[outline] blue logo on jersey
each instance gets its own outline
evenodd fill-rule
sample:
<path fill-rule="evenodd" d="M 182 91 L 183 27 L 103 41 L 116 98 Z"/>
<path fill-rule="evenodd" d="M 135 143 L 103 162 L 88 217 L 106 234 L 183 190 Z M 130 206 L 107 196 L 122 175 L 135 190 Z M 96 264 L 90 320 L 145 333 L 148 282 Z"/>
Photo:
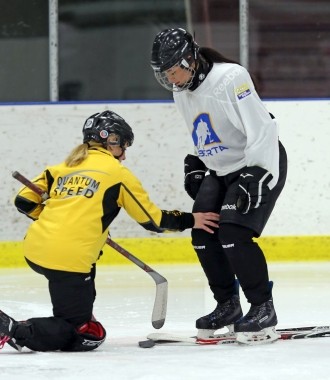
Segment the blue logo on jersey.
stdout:
<path fill-rule="evenodd" d="M 195 147 L 197 148 L 198 154 L 199 157 L 212 156 L 229 148 L 219 144 L 222 142 L 214 131 L 210 119 L 209 114 L 205 113 L 201 113 L 193 122 L 194 127 L 192 135 Z"/>
<path fill-rule="evenodd" d="M 199 115 L 195 120 L 193 124 L 194 128 L 192 136 L 195 146 L 199 149 L 203 149 L 207 145 L 221 142 L 219 138 L 213 130 L 209 115 L 204 113 Z"/>

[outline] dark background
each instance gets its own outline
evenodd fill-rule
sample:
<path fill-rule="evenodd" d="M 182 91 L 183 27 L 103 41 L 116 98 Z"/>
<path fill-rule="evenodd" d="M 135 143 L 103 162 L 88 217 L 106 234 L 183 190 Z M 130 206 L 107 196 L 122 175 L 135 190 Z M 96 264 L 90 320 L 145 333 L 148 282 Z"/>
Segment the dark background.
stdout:
<path fill-rule="evenodd" d="M 61 101 L 132 100 L 163 100 L 172 98 L 172 94 L 161 88 L 155 80 L 149 64 L 151 45 L 155 36 L 160 30 L 170 27 L 183 27 L 195 33 L 195 38 L 200 45 L 213 47 L 229 57 L 239 61 L 239 0 L 59 0 L 59 96 Z M 257 81 L 260 95 L 264 98 L 319 98 L 330 97 L 330 0 L 250 0 L 249 29 L 249 70 Z M 1 53 L 0 84 L 0 102 L 38 102 L 49 101 L 48 0 L 0 0 L 0 49 Z"/>

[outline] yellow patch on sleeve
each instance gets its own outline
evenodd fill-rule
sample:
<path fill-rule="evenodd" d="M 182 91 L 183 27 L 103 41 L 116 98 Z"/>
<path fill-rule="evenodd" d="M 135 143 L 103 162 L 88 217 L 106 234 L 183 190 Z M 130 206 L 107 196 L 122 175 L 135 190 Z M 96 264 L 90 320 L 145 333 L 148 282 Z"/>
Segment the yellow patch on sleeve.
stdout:
<path fill-rule="evenodd" d="M 239 100 L 243 99 L 252 93 L 247 83 L 244 84 L 234 89 L 236 95 Z"/>

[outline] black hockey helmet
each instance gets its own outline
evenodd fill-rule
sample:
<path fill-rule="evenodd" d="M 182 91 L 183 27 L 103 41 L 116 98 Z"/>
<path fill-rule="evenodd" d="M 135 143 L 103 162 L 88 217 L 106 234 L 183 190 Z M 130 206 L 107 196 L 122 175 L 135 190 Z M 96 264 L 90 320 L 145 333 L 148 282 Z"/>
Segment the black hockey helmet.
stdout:
<path fill-rule="evenodd" d="M 184 29 L 180 28 L 173 29 L 166 29 L 156 35 L 153 43 L 151 57 L 151 65 L 154 71 L 155 76 L 159 83 L 167 89 L 173 91 L 180 91 L 186 89 L 191 85 L 195 70 L 191 68 L 192 63 L 197 61 L 199 48 L 192 35 Z M 166 76 L 162 73 L 176 65 L 180 65 L 180 67 L 192 71 L 192 77 L 190 81 L 183 86 L 177 88 L 167 81 Z"/>
<path fill-rule="evenodd" d="M 83 141 L 84 143 L 88 142 L 92 140 L 102 144 L 105 148 L 108 145 L 118 145 L 123 149 L 127 147 L 132 145 L 134 140 L 134 135 L 131 127 L 127 123 L 124 119 L 114 112 L 110 111 L 104 111 L 104 112 L 91 115 L 85 122 L 83 128 Z M 109 142 L 107 141 L 109 136 L 113 135 L 117 137 L 115 141 Z"/>
<path fill-rule="evenodd" d="M 151 63 L 152 68 L 157 71 L 164 71 L 179 63 L 183 68 L 187 68 L 193 61 L 197 59 L 199 48 L 192 35 L 184 29 L 180 28 L 176 28 L 174 29 L 166 29 L 156 35 L 152 48 Z"/>

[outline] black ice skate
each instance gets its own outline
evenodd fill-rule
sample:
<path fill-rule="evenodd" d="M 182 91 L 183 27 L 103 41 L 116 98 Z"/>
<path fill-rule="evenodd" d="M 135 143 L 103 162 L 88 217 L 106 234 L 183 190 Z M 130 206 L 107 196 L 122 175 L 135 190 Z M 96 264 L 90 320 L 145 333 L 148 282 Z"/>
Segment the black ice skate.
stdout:
<path fill-rule="evenodd" d="M 227 327 L 229 331 L 229 335 L 233 335 L 233 324 L 243 316 L 242 311 L 238 294 L 235 295 L 225 302 L 218 304 L 215 310 L 211 313 L 198 319 L 196 322 L 196 327 L 198 331 L 197 337 L 201 339 L 206 339 L 214 336 L 215 331 L 224 327 Z"/>
<path fill-rule="evenodd" d="M 234 324 L 234 331 L 236 335 L 237 342 L 247 344 L 258 344 L 276 341 L 280 337 L 276 331 L 275 327 L 277 324 L 277 318 L 272 299 L 271 299 L 258 306 L 251 305 L 249 312 Z"/>
<path fill-rule="evenodd" d="M 13 335 L 19 322 L 16 321 L 0 310 L 0 349 L 3 348 L 4 344 L 7 343 L 12 347 L 18 351 L 22 351 L 22 347 L 16 344 L 15 338 L 13 338 Z"/>

